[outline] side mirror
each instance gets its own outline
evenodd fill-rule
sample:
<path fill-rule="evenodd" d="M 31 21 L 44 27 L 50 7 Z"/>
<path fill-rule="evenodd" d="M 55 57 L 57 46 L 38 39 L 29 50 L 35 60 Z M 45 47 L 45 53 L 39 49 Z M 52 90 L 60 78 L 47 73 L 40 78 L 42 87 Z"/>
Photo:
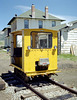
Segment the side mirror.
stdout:
<path fill-rule="evenodd" d="M 29 51 L 31 48 L 30 46 L 27 47 Z"/>

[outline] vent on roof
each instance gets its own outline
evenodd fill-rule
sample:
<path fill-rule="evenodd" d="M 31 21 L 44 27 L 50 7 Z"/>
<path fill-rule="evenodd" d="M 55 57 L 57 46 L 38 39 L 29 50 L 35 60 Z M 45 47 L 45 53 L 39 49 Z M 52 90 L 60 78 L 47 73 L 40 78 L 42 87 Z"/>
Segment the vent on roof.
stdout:
<path fill-rule="evenodd" d="M 17 14 L 15 14 L 15 17 L 17 17 Z"/>

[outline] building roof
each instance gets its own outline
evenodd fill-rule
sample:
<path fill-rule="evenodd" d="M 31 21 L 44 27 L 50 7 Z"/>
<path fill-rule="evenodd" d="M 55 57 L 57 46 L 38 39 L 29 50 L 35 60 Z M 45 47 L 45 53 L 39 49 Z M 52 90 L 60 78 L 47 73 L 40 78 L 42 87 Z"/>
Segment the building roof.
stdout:
<path fill-rule="evenodd" d="M 77 31 L 77 28 L 74 28 L 76 29 L 72 29 L 75 31 Z"/>
<path fill-rule="evenodd" d="M 74 24 L 77 23 L 77 20 L 67 23 L 55 26 L 56 27 L 51 27 L 51 29 L 56 30 L 60 30 L 65 28 L 70 27 Z"/>
<path fill-rule="evenodd" d="M 9 27 L 5 27 L 2 31 L 4 31 L 6 29 L 11 29 L 11 26 L 7 26 Z"/>
<path fill-rule="evenodd" d="M 35 9 L 35 18 L 45 19 L 45 12 L 41 11 L 37 9 Z M 24 17 L 31 18 L 32 17 L 31 14 L 31 9 L 29 10 L 28 11 L 24 13 L 17 17 Z M 48 19 L 56 20 L 54 19 L 59 20 L 63 21 L 63 20 L 49 14 L 48 16 L 50 17 Z"/>
<path fill-rule="evenodd" d="M 26 12 L 18 16 L 14 17 L 9 21 L 8 25 L 10 25 L 13 20 L 17 18 L 28 18 L 28 19 L 32 18 L 31 11 L 31 9 Z M 45 16 L 45 12 L 41 11 L 37 9 L 35 9 L 35 19 L 46 19 Z M 48 14 L 49 18 L 47 19 L 53 20 L 64 21 L 66 20 L 63 20 L 52 15 Z"/>
<path fill-rule="evenodd" d="M 51 27 L 52 30 L 60 30 L 67 27 L 66 23 L 64 24 L 58 25 L 54 27 Z"/>
<path fill-rule="evenodd" d="M 77 20 L 76 20 L 69 22 L 69 24 L 73 24 L 77 23 Z"/>

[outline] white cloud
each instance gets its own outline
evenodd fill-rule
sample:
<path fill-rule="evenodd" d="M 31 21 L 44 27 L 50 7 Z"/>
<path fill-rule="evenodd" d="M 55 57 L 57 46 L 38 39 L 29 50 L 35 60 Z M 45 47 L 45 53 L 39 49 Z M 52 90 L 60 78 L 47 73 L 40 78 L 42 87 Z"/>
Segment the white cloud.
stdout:
<path fill-rule="evenodd" d="M 67 23 L 72 21 L 77 20 L 77 17 L 75 16 L 58 16 L 58 17 L 63 19 L 67 21 L 64 21 L 64 24 L 66 22 Z"/>
<path fill-rule="evenodd" d="M 14 9 L 22 10 L 20 11 L 24 12 L 31 9 L 32 8 L 28 6 L 18 5 L 14 7 L 16 8 Z"/>
<path fill-rule="evenodd" d="M 72 21 L 77 20 L 77 17 L 75 16 L 62 15 L 56 15 L 52 14 L 52 15 L 64 20 L 67 20 L 61 23 L 67 23 Z"/>

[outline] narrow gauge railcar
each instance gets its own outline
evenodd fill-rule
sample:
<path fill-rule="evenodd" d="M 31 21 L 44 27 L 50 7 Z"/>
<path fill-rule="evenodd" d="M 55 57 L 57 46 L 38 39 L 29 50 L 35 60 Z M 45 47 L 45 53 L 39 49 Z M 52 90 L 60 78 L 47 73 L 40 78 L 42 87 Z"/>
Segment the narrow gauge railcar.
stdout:
<path fill-rule="evenodd" d="M 58 39 L 57 35 L 58 31 L 51 30 L 47 29 L 21 29 L 23 30 L 16 31 L 11 33 L 11 66 L 13 66 L 15 70 L 14 70 L 17 75 L 21 74 L 27 81 L 28 79 L 28 77 L 32 77 L 40 75 L 45 75 L 50 76 L 48 75 L 54 74 L 58 72 L 57 69 L 57 37 Z"/>

